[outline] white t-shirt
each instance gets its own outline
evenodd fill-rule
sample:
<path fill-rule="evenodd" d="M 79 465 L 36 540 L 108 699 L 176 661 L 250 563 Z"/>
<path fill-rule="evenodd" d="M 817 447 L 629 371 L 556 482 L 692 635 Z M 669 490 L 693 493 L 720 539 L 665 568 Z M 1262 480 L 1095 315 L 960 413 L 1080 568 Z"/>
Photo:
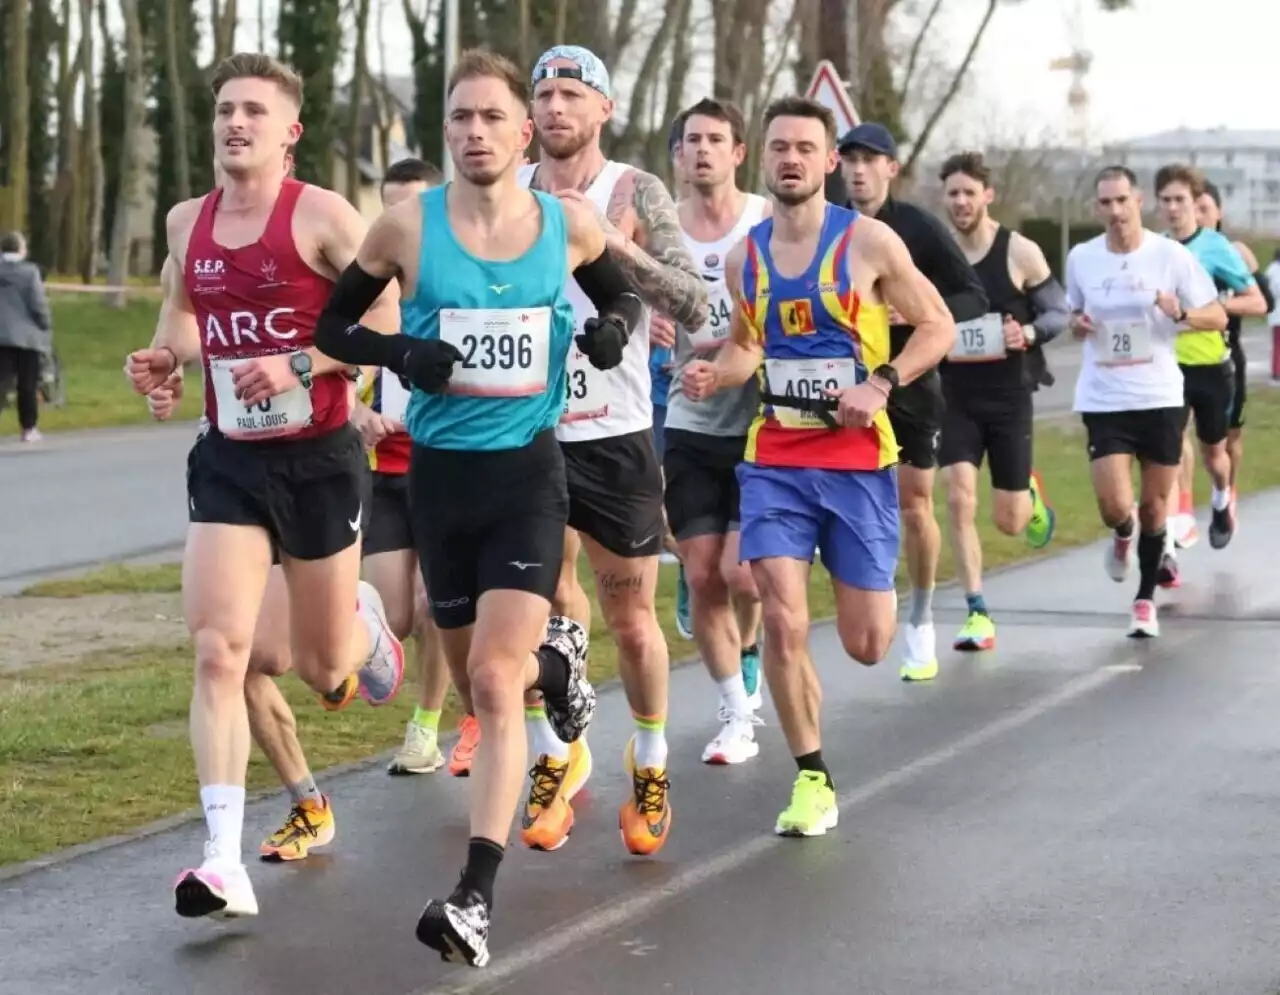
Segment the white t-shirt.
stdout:
<path fill-rule="evenodd" d="M 1158 292 L 1175 294 L 1186 311 L 1200 308 L 1216 300 L 1217 294 L 1212 280 L 1185 245 L 1144 229 L 1142 243 L 1130 253 L 1116 253 L 1107 248 L 1105 234 L 1074 247 L 1069 253 L 1066 270 L 1066 292 L 1071 309 L 1082 311 L 1092 319 L 1096 331 L 1083 342 L 1083 359 L 1075 390 L 1074 411 L 1091 413 L 1135 411 L 1184 406 L 1184 381 L 1175 356 L 1176 324 L 1154 304 Z"/>
<path fill-rule="evenodd" d="M 1269 324 L 1273 327 L 1280 327 L 1280 261 L 1274 261 L 1268 265 L 1264 275 L 1268 281 L 1272 296 L 1277 299 L 1277 305 L 1268 318 Z"/>

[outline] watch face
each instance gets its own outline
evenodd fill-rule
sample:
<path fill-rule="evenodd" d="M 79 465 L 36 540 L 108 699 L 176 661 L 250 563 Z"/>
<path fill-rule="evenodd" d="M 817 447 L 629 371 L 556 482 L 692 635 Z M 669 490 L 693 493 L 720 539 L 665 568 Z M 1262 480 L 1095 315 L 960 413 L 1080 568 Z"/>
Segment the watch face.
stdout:
<path fill-rule="evenodd" d="M 311 357 L 305 353 L 296 353 L 291 357 L 290 364 L 294 372 L 300 375 L 304 375 L 310 372 L 312 367 Z"/>

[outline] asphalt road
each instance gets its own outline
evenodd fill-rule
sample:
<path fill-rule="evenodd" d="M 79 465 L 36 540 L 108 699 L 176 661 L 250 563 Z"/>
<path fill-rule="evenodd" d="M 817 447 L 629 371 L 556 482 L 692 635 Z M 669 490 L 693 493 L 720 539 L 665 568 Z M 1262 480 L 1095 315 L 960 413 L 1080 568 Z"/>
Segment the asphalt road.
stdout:
<path fill-rule="evenodd" d="M 40 578 L 86 569 L 106 561 L 172 554 L 183 542 L 187 521 L 185 510 L 185 455 L 194 436 L 194 423 L 53 435 L 40 446 L 23 446 L 15 441 L 0 441 L 0 509 L 4 510 L 6 526 L 0 534 L 0 594 L 13 593 Z M 1036 408 L 1039 418 L 1069 415 L 1079 364 L 1079 350 L 1072 341 L 1061 341 L 1050 345 L 1050 362 L 1058 383 L 1037 393 Z M 1270 337 L 1261 327 L 1245 336 L 1252 378 L 1265 379 L 1269 374 Z"/>
<path fill-rule="evenodd" d="M 990 577 L 986 594 L 999 628 L 999 648 L 981 657 L 944 653 L 942 676 L 930 685 L 903 685 L 892 662 L 868 671 L 846 662 L 829 627 L 815 630 L 812 646 L 825 684 L 825 752 L 838 784 L 842 824 L 823 840 L 778 840 L 770 832 L 795 773 L 768 705 L 760 758 L 736 769 L 703 767 L 696 758 L 714 729 L 715 692 L 699 667 L 682 667 L 672 677 L 673 836 L 667 848 L 650 861 L 625 856 L 616 831 L 616 808 L 626 791 L 620 756 L 631 723 L 618 692 L 605 692 L 592 733 L 597 772 L 577 802 L 578 826 L 566 848 L 546 855 L 512 845 L 500 875 L 490 966 L 483 971 L 448 967 L 413 938 L 423 901 L 451 889 L 465 848 L 467 782 L 440 776 L 391 780 L 380 766 L 328 779 L 338 816 L 338 837 L 329 854 L 290 866 L 253 866 L 262 916 L 230 925 L 178 920 L 168 890 L 176 872 L 198 857 L 204 829 L 195 823 L 0 881 L 0 994 L 159 993 L 361 995 L 509 992 L 525 995 L 846 995 L 1267 994 L 1279 989 L 1276 829 L 1280 811 L 1280 676 L 1274 666 L 1280 604 L 1272 566 L 1280 555 L 1280 493 L 1242 502 L 1242 536 L 1224 552 L 1200 546 L 1184 554 L 1184 588 L 1163 596 L 1163 637 L 1142 644 L 1124 638 L 1131 587 L 1106 581 L 1098 545 Z M 286 801 L 275 795 L 248 808 L 246 842 L 251 847 L 285 815 Z M 958 595 L 946 594 L 937 614 L 944 642 L 960 622 Z"/>

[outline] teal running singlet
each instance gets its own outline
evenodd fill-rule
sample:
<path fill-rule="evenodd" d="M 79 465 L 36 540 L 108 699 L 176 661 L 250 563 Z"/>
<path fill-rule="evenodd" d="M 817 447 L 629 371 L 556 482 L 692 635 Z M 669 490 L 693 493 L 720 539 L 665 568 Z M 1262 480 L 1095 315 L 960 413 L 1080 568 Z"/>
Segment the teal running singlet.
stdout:
<path fill-rule="evenodd" d="M 522 256 L 508 261 L 490 261 L 474 257 L 454 236 L 447 213 L 448 184 L 422 193 L 422 242 L 415 294 L 402 302 L 402 332 L 416 338 L 442 338 L 462 352 L 445 393 L 412 392 L 405 424 L 415 444 L 429 448 L 470 451 L 510 450 L 527 446 L 539 433 L 556 425 L 563 411 L 566 388 L 566 361 L 576 328 L 573 308 L 564 293 L 568 273 L 567 228 L 562 206 L 556 197 L 535 190 L 543 214 L 540 236 Z"/>

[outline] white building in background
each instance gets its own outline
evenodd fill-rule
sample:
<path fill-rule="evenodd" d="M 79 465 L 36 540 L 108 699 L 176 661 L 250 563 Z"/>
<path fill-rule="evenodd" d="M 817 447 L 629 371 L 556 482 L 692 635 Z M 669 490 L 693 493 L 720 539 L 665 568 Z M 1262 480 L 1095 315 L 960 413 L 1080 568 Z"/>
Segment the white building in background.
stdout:
<path fill-rule="evenodd" d="M 1233 130 L 1224 128 L 1196 130 L 1183 128 L 1113 144 L 1105 147 L 1103 158 L 1110 162 L 1122 163 L 1132 168 L 1149 191 L 1156 171 L 1163 165 L 1178 162 L 1199 168 L 1221 190 L 1226 223 L 1235 230 L 1271 235 L 1280 234 L 1280 130 Z"/>

